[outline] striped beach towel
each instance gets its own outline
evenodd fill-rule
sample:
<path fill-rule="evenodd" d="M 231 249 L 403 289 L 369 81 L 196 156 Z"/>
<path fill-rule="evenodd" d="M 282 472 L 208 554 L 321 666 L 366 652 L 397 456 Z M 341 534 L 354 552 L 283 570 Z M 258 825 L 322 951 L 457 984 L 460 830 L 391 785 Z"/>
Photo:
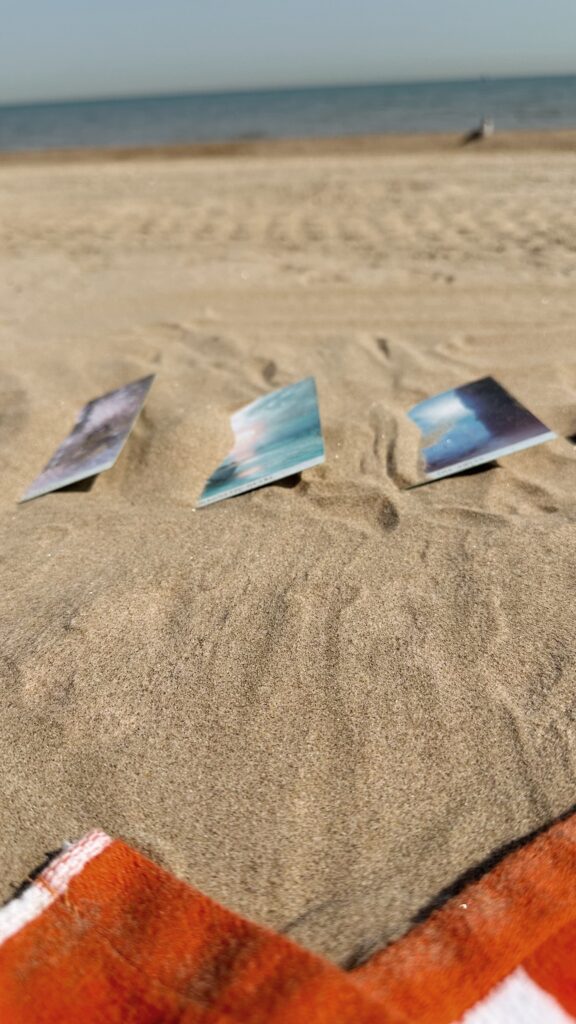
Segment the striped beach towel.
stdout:
<path fill-rule="evenodd" d="M 183 883 L 122 842 L 97 831 L 64 849 L 19 896 L 0 910 L 0 1021 L 4 1024 L 117 1024 L 176 1024 L 425 1024 L 565 1024 L 576 1019 L 576 817 L 569 817 L 516 850 L 395 943 L 348 973 L 277 935 L 234 914 Z"/>

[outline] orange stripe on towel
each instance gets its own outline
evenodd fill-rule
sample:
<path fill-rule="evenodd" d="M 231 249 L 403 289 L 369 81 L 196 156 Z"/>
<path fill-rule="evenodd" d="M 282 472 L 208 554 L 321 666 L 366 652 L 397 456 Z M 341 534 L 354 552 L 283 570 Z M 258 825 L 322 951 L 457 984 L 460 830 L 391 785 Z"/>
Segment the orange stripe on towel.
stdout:
<path fill-rule="evenodd" d="M 576 1020 L 576 817 L 571 817 L 517 851 L 406 936 L 349 975 L 284 938 L 238 917 L 164 871 L 123 843 L 96 832 L 64 851 L 20 897 L 0 910 L 0 1021 L 4 1024 L 228 1024 L 449 1024 L 490 1020 L 507 1024 L 524 1024 L 524 1015 L 517 1016 L 518 999 L 531 1003 L 533 1019 Z"/>
<path fill-rule="evenodd" d="M 552 995 L 569 1014 L 576 1018 L 576 920 L 556 934 L 530 956 L 524 965 L 527 972 L 538 985 Z M 576 886 L 576 877 L 572 882 L 572 887 Z"/>
<path fill-rule="evenodd" d="M 233 914 L 181 882 L 117 840 L 90 859 L 80 874 L 71 878 L 64 894 L 0 945 L 0 1019 L 3 1024 L 88 1024 L 105 1021 L 109 1024 L 177 1022 L 212 1024 L 338 1024 L 348 1022 L 375 1024 L 383 1020 L 382 1014 L 342 971 L 287 940 Z"/>
<path fill-rule="evenodd" d="M 522 848 L 510 854 L 478 882 L 471 885 L 401 940 L 374 956 L 371 961 L 354 972 L 357 983 L 376 1001 L 385 1002 L 388 1022 L 392 1024 L 452 1024 L 552 936 L 576 918 L 576 815 L 557 824 Z M 576 978 L 576 962 L 564 969 Z"/>

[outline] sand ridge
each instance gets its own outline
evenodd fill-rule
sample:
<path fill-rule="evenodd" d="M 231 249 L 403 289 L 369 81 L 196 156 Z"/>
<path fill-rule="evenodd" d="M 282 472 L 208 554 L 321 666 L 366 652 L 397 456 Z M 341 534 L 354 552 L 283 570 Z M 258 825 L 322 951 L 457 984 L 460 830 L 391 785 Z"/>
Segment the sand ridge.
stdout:
<path fill-rule="evenodd" d="M 1 814 L 0 873 L 5 897 L 50 849 L 94 826 L 124 837 L 211 896 L 343 963 L 403 933 L 424 905 L 485 856 L 566 810 L 575 801 L 573 574 L 576 406 L 573 167 L 568 153 L 476 151 L 137 162 L 0 167 L 1 314 L 2 604 Z M 502 461 L 502 465 L 407 492 L 415 448 L 403 411 L 426 395 L 492 373 L 561 437 Z M 194 513 L 202 483 L 230 447 L 229 412 L 260 394 L 311 374 L 317 378 L 328 461 L 293 480 Z M 15 501 L 65 435 L 84 401 L 152 371 L 159 375 L 119 463 L 88 489 L 55 494 L 17 509 Z"/>

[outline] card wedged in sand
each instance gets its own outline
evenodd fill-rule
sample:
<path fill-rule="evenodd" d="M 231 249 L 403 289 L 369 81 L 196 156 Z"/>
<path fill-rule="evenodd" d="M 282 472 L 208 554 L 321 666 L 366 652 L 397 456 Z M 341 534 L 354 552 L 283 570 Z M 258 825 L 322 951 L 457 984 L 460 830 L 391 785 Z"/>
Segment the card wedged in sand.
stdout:
<path fill-rule="evenodd" d="M 556 435 L 492 377 L 486 377 L 424 400 L 411 409 L 408 415 L 421 432 L 420 450 L 422 483 L 438 479 L 494 460 L 505 455 L 554 439 Z"/>
<path fill-rule="evenodd" d="M 234 447 L 208 480 L 197 503 L 198 508 L 281 479 L 323 462 L 325 455 L 318 405 L 316 386 L 313 378 L 308 378 L 257 399 L 231 416 L 231 424 L 235 438 Z"/>
<path fill-rule="evenodd" d="M 113 466 L 122 449 L 148 394 L 155 375 L 149 375 L 88 402 L 81 410 L 70 434 L 58 448 L 43 470 L 26 491 L 19 502 L 24 502 L 96 475 Z"/>

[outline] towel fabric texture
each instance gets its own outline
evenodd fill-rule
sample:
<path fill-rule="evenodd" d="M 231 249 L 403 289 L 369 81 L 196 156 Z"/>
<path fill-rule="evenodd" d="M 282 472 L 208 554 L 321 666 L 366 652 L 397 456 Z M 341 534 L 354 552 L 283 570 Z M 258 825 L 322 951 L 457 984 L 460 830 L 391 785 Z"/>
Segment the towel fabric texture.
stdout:
<path fill-rule="evenodd" d="M 0 911 L 0 1020 L 5 1024 L 53 1024 L 112 1022 L 211 1024 L 438 1024 L 562 1024 L 576 1019 L 576 816 L 571 816 L 512 853 L 398 941 L 353 971 L 345 972 L 284 938 L 224 909 L 123 843 L 96 830 L 63 850 L 23 891 Z"/>

